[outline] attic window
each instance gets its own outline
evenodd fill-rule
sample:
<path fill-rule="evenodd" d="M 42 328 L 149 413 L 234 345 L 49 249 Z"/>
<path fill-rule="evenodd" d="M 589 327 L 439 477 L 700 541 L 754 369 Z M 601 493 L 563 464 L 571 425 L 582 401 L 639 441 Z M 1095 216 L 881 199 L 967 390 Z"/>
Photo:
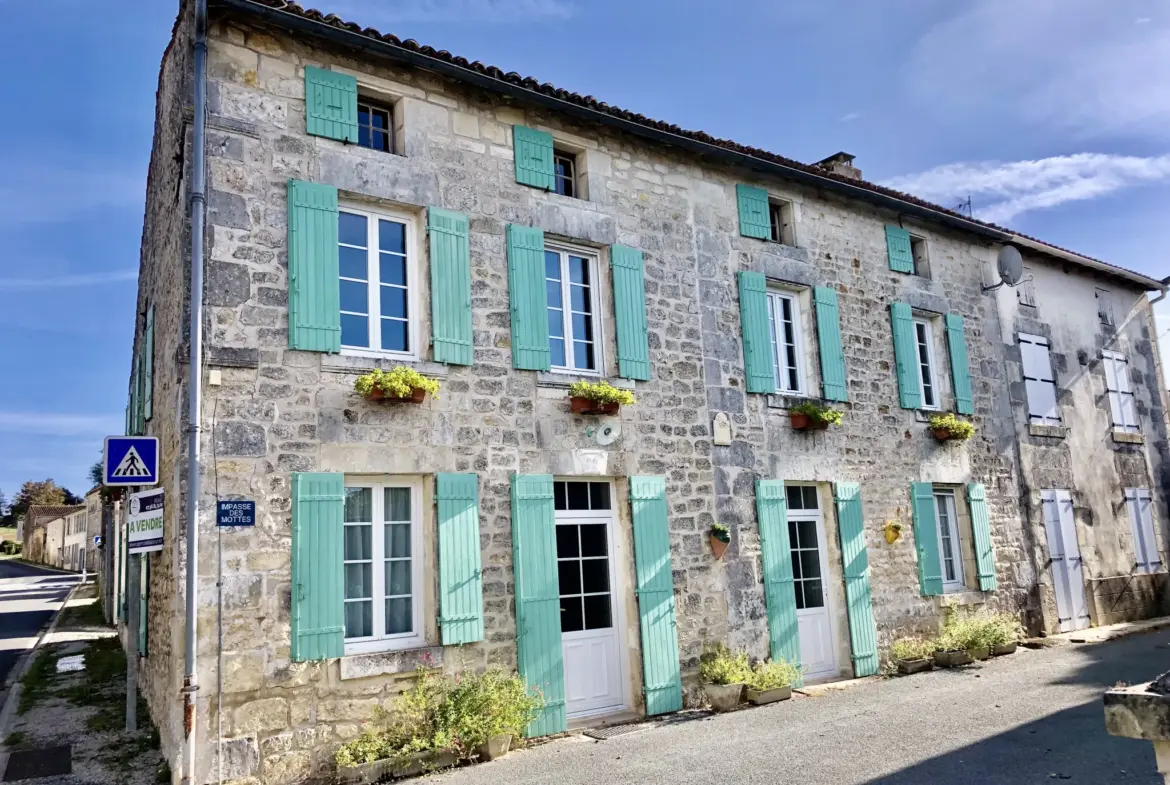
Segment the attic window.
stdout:
<path fill-rule="evenodd" d="M 358 100 L 358 121 L 359 139 L 357 143 L 361 146 L 389 153 L 393 151 L 393 108 L 364 100 Z"/>
<path fill-rule="evenodd" d="M 772 198 L 769 202 L 770 238 L 773 242 L 791 246 L 796 246 L 795 231 L 794 208 L 791 202 Z"/>
<path fill-rule="evenodd" d="M 928 246 L 927 239 L 911 235 L 911 250 L 914 266 L 914 275 L 926 278 L 931 278 L 929 259 Z"/>
<path fill-rule="evenodd" d="M 559 148 L 554 148 L 553 158 L 554 166 L 554 191 L 559 194 L 570 197 L 578 197 L 577 188 L 577 155 Z"/>
<path fill-rule="evenodd" d="M 1095 291 L 1099 321 L 1102 325 L 1109 326 L 1114 326 L 1114 317 L 1112 304 L 1109 290 L 1098 288 Z"/>

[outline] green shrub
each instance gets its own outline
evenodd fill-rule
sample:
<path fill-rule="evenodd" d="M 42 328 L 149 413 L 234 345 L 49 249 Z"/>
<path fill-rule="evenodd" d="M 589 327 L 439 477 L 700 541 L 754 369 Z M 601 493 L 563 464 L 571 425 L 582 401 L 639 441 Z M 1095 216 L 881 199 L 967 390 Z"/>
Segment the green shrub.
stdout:
<path fill-rule="evenodd" d="M 953 439 L 962 441 L 969 440 L 975 433 L 976 429 L 972 423 L 960 419 L 951 413 L 932 415 L 929 419 L 929 427 L 933 430 L 947 430 Z"/>
<path fill-rule="evenodd" d="M 793 406 L 789 410 L 790 414 L 802 414 L 808 416 L 817 422 L 835 426 L 839 426 L 843 419 L 843 411 L 812 401 L 806 401 Z"/>
<path fill-rule="evenodd" d="M 1006 644 L 1023 639 L 1023 626 L 1014 615 L 1003 613 L 972 613 L 962 612 L 956 609 L 949 609 L 939 640 L 940 649 L 949 650 L 972 649 Z"/>
<path fill-rule="evenodd" d="M 604 381 L 595 382 L 580 381 L 570 384 L 568 396 L 583 398 L 600 403 L 616 403 L 620 405 L 630 406 L 635 404 L 636 400 L 631 391 L 617 388 Z"/>
<path fill-rule="evenodd" d="M 938 647 L 938 641 L 931 639 L 925 639 L 910 637 L 896 639 L 890 646 L 891 657 L 895 660 L 903 660 L 908 661 L 929 658 Z"/>
<path fill-rule="evenodd" d="M 725 644 L 719 643 L 703 652 L 700 658 L 700 677 L 703 682 L 716 685 L 722 685 L 746 683 L 751 679 L 752 672 L 749 662 L 749 657 L 745 651 L 731 651 Z"/>
<path fill-rule="evenodd" d="M 1014 615 L 1009 613 L 997 613 L 990 616 L 988 637 L 990 645 L 997 646 L 1007 645 L 1018 642 L 1024 638 L 1024 629 L 1018 618 Z"/>
<path fill-rule="evenodd" d="M 785 687 L 793 684 L 800 678 L 800 669 L 796 666 L 783 660 L 769 660 L 757 662 L 752 668 L 749 677 L 746 683 L 749 688 L 761 691 Z"/>
<path fill-rule="evenodd" d="M 711 536 L 720 541 L 726 543 L 730 543 L 730 530 L 725 524 L 716 523 L 711 526 L 709 534 Z"/>
<path fill-rule="evenodd" d="M 438 381 L 425 376 L 406 366 L 396 366 L 389 371 L 377 369 L 362 375 L 355 381 L 354 388 L 358 394 L 366 396 L 379 388 L 385 396 L 402 398 L 412 396 L 414 389 L 422 389 L 437 399 L 440 386 Z"/>

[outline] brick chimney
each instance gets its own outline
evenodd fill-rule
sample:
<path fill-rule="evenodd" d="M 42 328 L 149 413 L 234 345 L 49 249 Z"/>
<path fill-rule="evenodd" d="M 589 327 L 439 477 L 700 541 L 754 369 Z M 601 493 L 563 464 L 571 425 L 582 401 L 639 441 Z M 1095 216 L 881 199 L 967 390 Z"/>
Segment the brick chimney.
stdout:
<path fill-rule="evenodd" d="M 862 173 L 860 169 L 856 168 L 853 164 L 855 156 L 846 152 L 842 151 L 834 154 L 816 163 L 815 165 L 834 173 L 855 180 L 862 180 Z"/>

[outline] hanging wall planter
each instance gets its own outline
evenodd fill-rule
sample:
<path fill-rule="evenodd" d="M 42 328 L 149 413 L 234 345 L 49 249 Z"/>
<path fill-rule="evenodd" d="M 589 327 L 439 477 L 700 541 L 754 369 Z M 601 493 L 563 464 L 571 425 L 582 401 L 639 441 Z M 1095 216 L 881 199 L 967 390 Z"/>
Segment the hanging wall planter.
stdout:
<path fill-rule="evenodd" d="M 789 414 L 791 423 L 794 430 L 826 430 L 831 425 L 839 426 L 843 418 L 843 412 L 812 401 L 807 401 L 789 408 Z"/>
<path fill-rule="evenodd" d="M 573 382 L 569 388 L 570 408 L 573 414 L 598 415 L 617 415 L 621 405 L 632 406 L 636 402 L 633 393 L 628 390 L 616 388 L 604 381 L 596 382 Z"/>
<path fill-rule="evenodd" d="M 929 427 L 932 431 L 935 438 L 940 442 L 944 442 L 952 440 L 965 441 L 971 438 L 975 432 L 975 427 L 969 422 L 960 419 L 949 413 L 942 415 L 932 415 L 929 420 Z"/>
<path fill-rule="evenodd" d="M 379 388 L 374 388 L 364 395 L 365 399 L 372 402 L 409 403 L 423 403 L 427 394 L 425 389 L 420 388 L 412 390 L 410 394 L 403 396 L 389 395 Z"/>
<path fill-rule="evenodd" d="M 884 535 L 887 543 L 892 545 L 901 538 L 903 530 L 902 523 L 895 521 L 887 521 L 883 528 Z"/>
<path fill-rule="evenodd" d="M 571 412 L 575 414 L 596 415 L 614 415 L 619 413 L 620 409 L 620 404 L 613 402 L 602 403 L 591 399 L 577 396 L 570 396 L 570 403 Z"/>
<path fill-rule="evenodd" d="M 439 382 L 405 366 L 396 366 L 389 371 L 377 369 L 358 377 L 354 385 L 355 391 L 369 401 L 393 403 L 404 402 L 422 404 L 428 392 L 438 398 Z"/>
<path fill-rule="evenodd" d="M 721 559 L 729 544 L 730 540 L 730 532 L 726 525 L 716 523 L 711 528 L 709 532 L 709 541 L 715 560 Z"/>

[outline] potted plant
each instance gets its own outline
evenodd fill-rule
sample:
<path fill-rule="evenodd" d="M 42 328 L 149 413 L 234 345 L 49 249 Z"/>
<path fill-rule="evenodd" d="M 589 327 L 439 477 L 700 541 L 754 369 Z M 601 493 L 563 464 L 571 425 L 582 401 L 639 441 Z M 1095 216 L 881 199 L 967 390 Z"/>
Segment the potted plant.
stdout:
<path fill-rule="evenodd" d="M 1014 653 L 1017 649 L 1019 641 L 1023 638 L 1024 634 L 1023 628 L 1017 617 L 1008 613 L 999 613 L 992 616 L 988 636 L 992 656 L 1002 656 Z"/>
<path fill-rule="evenodd" d="M 903 526 L 899 521 L 890 520 L 885 523 L 883 529 L 885 538 L 888 544 L 893 544 L 901 538 L 903 531 Z"/>
<path fill-rule="evenodd" d="M 714 556 L 717 560 L 721 559 L 730 541 L 730 532 L 728 526 L 718 523 L 714 523 L 709 530 L 709 542 Z"/>
<path fill-rule="evenodd" d="M 831 425 L 839 426 L 843 418 L 843 412 L 813 401 L 806 401 L 789 408 L 790 421 L 794 430 L 825 430 Z"/>
<path fill-rule="evenodd" d="M 740 702 L 746 683 L 752 676 L 747 653 L 743 651 L 732 652 L 725 644 L 721 643 L 704 651 L 700 658 L 700 676 L 705 692 L 713 710 L 721 713 L 734 709 Z"/>
<path fill-rule="evenodd" d="M 636 402 L 632 391 L 617 388 L 604 381 L 593 382 L 580 381 L 570 384 L 569 393 L 571 410 L 573 414 L 607 415 L 617 414 L 621 405 L 631 406 Z"/>
<path fill-rule="evenodd" d="M 953 414 L 948 413 L 937 415 L 932 415 L 929 419 L 929 426 L 937 440 L 943 442 L 950 440 L 963 441 L 969 440 L 975 434 L 975 426 L 969 422 L 958 418 Z"/>
<path fill-rule="evenodd" d="M 439 382 L 408 367 L 399 365 L 388 371 L 377 369 L 362 375 L 355 381 L 354 388 L 356 392 L 371 401 L 401 402 L 422 403 L 428 393 L 438 398 Z"/>
<path fill-rule="evenodd" d="M 747 682 L 746 699 L 754 705 L 761 705 L 791 698 L 791 687 L 800 678 L 800 671 L 798 667 L 783 660 L 758 661 L 752 668 Z"/>
<path fill-rule="evenodd" d="M 938 645 L 937 641 L 911 637 L 906 637 L 895 640 L 891 645 L 891 656 L 895 663 L 899 672 L 907 675 L 929 670 L 933 667 L 932 658 Z"/>

